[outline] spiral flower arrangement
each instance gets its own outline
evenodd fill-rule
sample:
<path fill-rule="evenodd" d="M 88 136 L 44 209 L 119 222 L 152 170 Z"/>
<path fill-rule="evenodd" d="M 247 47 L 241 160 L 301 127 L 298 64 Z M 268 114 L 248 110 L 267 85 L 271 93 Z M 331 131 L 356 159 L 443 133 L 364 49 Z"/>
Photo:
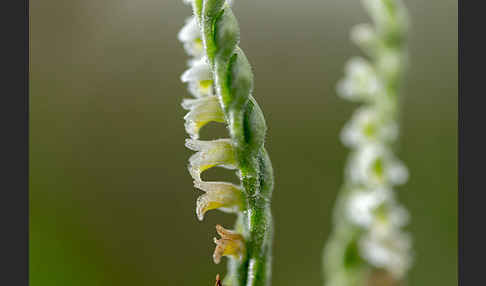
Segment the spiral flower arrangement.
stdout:
<path fill-rule="evenodd" d="M 178 36 L 186 51 L 192 58 L 189 62 L 189 68 L 181 75 L 181 80 L 188 84 L 188 89 L 194 98 L 183 100 L 182 107 L 189 111 L 185 117 L 185 129 L 191 138 L 186 140 L 186 147 L 196 152 L 189 160 L 189 171 L 194 181 L 194 186 L 204 192 L 196 201 L 196 214 L 199 220 L 203 220 L 205 213 L 210 210 L 216 209 L 237 214 L 237 221 L 232 231 L 217 224 L 216 229 L 221 239 L 214 239 L 216 246 L 213 256 L 214 263 L 219 263 L 224 255 L 229 258 L 228 272 L 222 283 L 218 274 L 216 284 L 228 286 L 254 286 L 269 285 L 271 273 L 272 221 L 270 204 L 273 187 L 273 172 L 270 160 L 264 147 L 266 124 L 261 110 L 252 95 L 253 85 L 253 76 L 250 65 L 243 51 L 238 47 L 239 39 L 239 26 L 227 0 L 183 0 L 187 4 L 191 4 L 194 15 L 188 19 Z M 221 167 L 236 171 L 240 181 L 240 185 L 224 182 L 214 182 L 202 181 L 201 173 L 212 167 Z M 218 122 L 226 124 L 231 138 L 212 140 L 199 140 L 199 129 L 211 122 Z"/>
<path fill-rule="evenodd" d="M 399 93 L 403 80 L 407 57 L 406 36 L 408 27 L 406 10 L 401 0 L 361 0 L 373 21 L 373 25 L 363 24 L 354 27 L 351 33 L 351 40 L 360 47 L 369 59 L 358 57 L 352 58 L 347 64 L 345 70 L 345 78 L 338 83 L 337 91 L 342 98 L 362 104 L 342 130 L 341 141 L 352 150 L 345 171 L 345 183 L 339 195 L 334 215 L 334 230 L 324 250 L 324 262 L 325 286 L 402 285 L 412 261 L 411 238 L 402 230 L 408 219 L 408 213 L 397 201 L 393 187 L 406 183 L 408 176 L 407 168 L 393 153 L 393 146 L 398 138 L 398 118 Z"/>

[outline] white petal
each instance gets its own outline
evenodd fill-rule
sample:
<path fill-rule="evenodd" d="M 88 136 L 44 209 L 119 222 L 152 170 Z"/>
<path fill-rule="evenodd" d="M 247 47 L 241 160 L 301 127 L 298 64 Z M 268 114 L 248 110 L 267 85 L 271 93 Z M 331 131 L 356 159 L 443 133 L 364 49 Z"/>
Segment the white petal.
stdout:
<path fill-rule="evenodd" d="M 242 206 L 242 202 L 241 189 L 237 186 L 233 184 L 229 183 L 221 182 L 203 182 L 195 179 L 194 183 L 195 187 L 200 189 L 206 192 L 197 199 L 197 203 L 196 212 L 198 219 L 202 221 L 206 212 L 213 209 L 220 209 L 229 212 L 235 212 L 240 210 Z"/>
<path fill-rule="evenodd" d="M 187 19 L 185 24 L 178 34 L 178 39 L 182 42 L 191 42 L 201 37 L 201 33 L 196 19 L 194 16 Z"/>
<path fill-rule="evenodd" d="M 360 241 L 360 248 L 362 256 L 371 264 L 377 267 L 387 269 L 397 279 L 401 279 L 406 272 L 410 268 L 412 258 L 410 254 L 411 250 L 411 240 L 409 235 L 404 233 L 400 233 L 396 231 L 389 232 L 387 235 L 381 235 L 380 233 L 372 231 Z"/>
<path fill-rule="evenodd" d="M 337 92 L 341 97 L 352 100 L 369 100 L 377 97 L 379 93 L 383 91 L 382 85 L 373 67 L 369 63 L 368 61 L 360 57 L 355 57 L 348 61 L 345 68 L 345 78 L 340 81 L 337 86 Z"/>
<path fill-rule="evenodd" d="M 192 66 L 182 74 L 181 79 L 182 82 L 200 81 L 211 80 L 211 73 L 210 68 L 205 58 L 201 58 L 200 60 L 194 62 Z"/>
<path fill-rule="evenodd" d="M 198 152 L 191 156 L 189 160 L 190 163 L 189 170 L 194 179 L 201 182 L 200 174 L 207 169 L 218 166 L 230 169 L 236 169 L 237 165 L 234 154 L 234 150 L 231 143 L 231 139 L 221 139 L 210 141 L 204 141 L 192 139 L 186 139 L 186 147 L 190 149 Z"/>
<path fill-rule="evenodd" d="M 353 27 L 351 31 L 351 40 L 359 46 L 365 48 L 369 48 L 371 44 L 375 41 L 376 41 L 376 34 L 372 25 L 365 23 L 367 24 L 360 24 Z"/>
<path fill-rule="evenodd" d="M 368 12 L 373 20 L 376 26 L 381 27 L 387 28 L 387 24 L 390 20 L 394 21 L 392 17 L 388 11 L 389 11 L 386 6 L 386 1 L 380 0 L 364 0 L 363 3 Z"/>
<path fill-rule="evenodd" d="M 346 123 L 341 133 L 341 140 L 344 145 L 355 148 L 361 145 L 380 142 L 391 142 L 397 138 L 398 132 L 397 123 L 389 121 L 392 119 L 384 118 L 378 113 L 376 107 L 372 106 L 364 106 L 357 109 L 348 123 Z"/>
<path fill-rule="evenodd" d="M 347 209 L 348 216 L 351 221 L 358 225 L 365 227 L 369 227 L 373 223 L 374 217 L 373 211 L 383 202 L 385 198 L 381 193 L 377 192 L 362 190 L 353 192 L 349 198 Z"/>
<path fill-rule="evenodd" d="M 191 17 L 186 20 L 186 24 L 183 27 L 178 34 L 178 39 L 184 44 L 184 48 L 188 54 L 193 56 L 199 59 L 204 53 L 201 36 L 201 32 L 199 26 L 195 17 Z"/>
<path fill-rule="evenodd" d="M 363 184 L 371 187 L 385 184 L 396 185 L 405 183 L 408 177 L 408 173 L 405 167 L 393 154 L 388 148 L 381 144 L 368 144 L 361 146 L 356 152 L 352 154 L 347 169 L 348 174 L 352 182 L 359 184 Z M 379 169 L 375 169 L 378 163 Z"/>
<path fill-rule="evenodd" d="M 188 85 L 188 89 L 191 94 L 195 97 L 198 98 L 214 95 L 214 91 L 213 89 L 212 82 L 209 86 L 207 83 L 203 85 L 201 82 L 189 82 Z"/>
<path fill-rule="evenodd" d="M 218 98 L 215 96 L 207 96 L 202 98 L 192 99 L 187 99 L 183 100 L 182 105 L 184 109 L 190 110 L 184 117 L 185 121 L 185 125 L 186 131 L 193 139 L 199 138 L 199 130 L 204 126 L 210 122 L 225 122 L 224 114 L 221 108 Z"/>

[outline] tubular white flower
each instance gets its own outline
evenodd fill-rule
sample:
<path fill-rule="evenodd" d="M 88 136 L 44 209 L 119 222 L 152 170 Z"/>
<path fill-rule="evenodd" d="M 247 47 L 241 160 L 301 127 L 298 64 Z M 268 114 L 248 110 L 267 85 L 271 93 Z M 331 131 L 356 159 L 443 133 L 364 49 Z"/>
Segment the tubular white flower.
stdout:
<path fill-rule="evenodd" d="M 352 42 L 353 42 L 361 48 L 370 55 L 372 55 L 377 47 L 379 42 L 379 40 L 373 27 L 373 26 L 367 23 L 359 24 L 352 28 L 350 37 Z"/>
<path fill-rule="evenodd" d="M 405 183 L 408 178 L 408 172 L 406 168 L 384 145 L 378 144 L 367 144 L 352 154 L 347 170 L 351 182 L 355 184 L 372 186 L 388 184 L 393 185 L 399 185 Z"/>
<path fill-rule="evenodd" d="M 196 18 L 193 16 L 185 20 L 187 21 L 178 34 L 178 38 L 183 44 L 185 49 L 188 54 L 197 58 L 201 57 L 204 53 L 203 49 L 203 45 L 201 37 L 201 32 L 200 32 Z M 193 2 L 190 0 L 183 1 L 188 4 Z"/>
<path fill-rule="evenodd" d="M 187 99 L 183 100 L 182 105 L 183 108 L 190 111 L 184 116 L 185 122 L 185 128 L 187 133 L 194 139 L 199 139 L 199 130 L 209 122 L 225 122 L 224 115 L 218 100 L 217 96 L 208 96 L 203 98 L 193 99 Z"/>
<path fill-rule="evenodd" d="M 227 212 L 236 212 L 242 210 L 243 204 L 242 192 L 241 188 L 233 184 L 224 182 L 206 182 L 195 180 L 193 185 L 197 188 L 202 190 L 207 193 L 202 195 L 197 199 L 196 208 L 196 213 L 199 220 L 202 221 L 206 212 L 210 210 L 217 209 Z"/>
<path fill-rule="evenodd" d="M 410 266 L 411 260 L 411 245 L 409 235 L 400 232 L 400 228 L 404 226 L 408 220 L 408 214 L 404 208 L 398 205 L 392 196 L 393 192 L 385 188 L 377 188 L 372 190 L 365 190 L 361 189 L 352 192 L 349 196 L 346 210 L 350 221 L 366 230 L 365 234 L 360 240 L 360 250 L 363 257 L 376 267 L 386 269 L 392 273 L 394 277 L 401 279 Z"/>
<path fill-rule="evenodd" d="M 372 100 L 383 93 L 383 86 L 378 77 L 374 69 L 367 60 L 360 57 L 355 57 L 348 61 L 345 68 L 345 78 L 338 83 L 337 87 L 337 91 L 340 96 L 346 99 L 353 100 L 363 100 L 367 101 Z"/>
<path fill-rule="evenodd" d="M 348 217 L 353 223 L 358 225 L 362 227 L 369 227 L 373 224 L 375 217 L 374 211 L 386 200 L 387 196 L 387 191 L 379 188 L 375 190 L 366 190 L 362 189 L 354 191 L 349 196 L 346 208 L 347 213 Z"/>
<path fill-rule="evenodd" d="M 195 97 L 197 98 L 206 96 L 210 95 L 214 95 L 213 82 L 212 80 L 206 80 L 208 81 L 204 81 L 190 82 L 188 84 L 188 89 L 191 94 Z"/>
<path fill-rule="evenodd" d="M 367 10 L 371 17 L 376 27 L 379 29 L 387 28 L 387 26 L 393 25 L 395 21 L 393 15 L 391 15 L 389 10 L 384 0 L 362 0 L 364 6 Z"/>
<path fill-rule="evenodd" d="M 205 57 L 196 60 L 192 60 L 190 64 L 190 68 L 184 72 L 181 76 L 181 81 L 189 84 L 189 90 L 196 98 L 207 96 L 213 94 L 213 87 L 212 89 L 213 82 L 211 78 L 211 72 L 209 66 Z"/>
<path fill-rule="evenodd" d="M 186 143 L 185 146 L 190 149 L 197 152 L 189 158 L 189 171 L 195 181 L 201 181 L 200 174 L 207 169 L 218 166 L 230 169 L 237 169 L 237 164 L 235 158 L 234 150 L 231 144 L 231 139 L 220 139 L 209 141 L 204 141 L 192 139 L 186 139 Z"/>
<path fill-rule="evenodd" d="M 384 120 L 379 112 L 374 108 L 370 106 L 367 106 L 358 108 L 348 123 L 344 127 L 341 133 L 341 140 L 346 146 L 355 148 L 369 144 L 380 142 L 390 142 L 396 139 L 398 134 L 398 127 L 396 123 Z"/>
<path fill-rule="evenodd" d="M 411 266 L 412 259 L 411 250 L 411 239 L 408 233 L 403 233 L 396 229 L 385 229 L 378 227 L 373 227 L 360 241 L 360 248 L 362 256 L 368 261 L 376 267 L 386 269 L 397 279 L 402 279 L 405 274 Z"/>
<path fill-rule="evenodd" d="M 359 189 L 351 190 L 348 196 L 346 210 L 348 218 L 352 223 L 364 228 L 371 228 L 371 226 L 376 224 L 392 228 L 399 228 L 405 226 L 409 219 L 409 214 L 402 206 L 397 203 L 394 197 L 394 191 L 386 187 L 380 186 L 372 189 Z"/>
<path fill-rule="evenodd" d="M 192 63 L 191 67 L 182 74 L 181 79 L 182 82 L 200 81 L 204 81 L 211 80 L 211 73 L 210 68 L 205 57 L 203 57 L 200 59 L 192 62 Z"/>

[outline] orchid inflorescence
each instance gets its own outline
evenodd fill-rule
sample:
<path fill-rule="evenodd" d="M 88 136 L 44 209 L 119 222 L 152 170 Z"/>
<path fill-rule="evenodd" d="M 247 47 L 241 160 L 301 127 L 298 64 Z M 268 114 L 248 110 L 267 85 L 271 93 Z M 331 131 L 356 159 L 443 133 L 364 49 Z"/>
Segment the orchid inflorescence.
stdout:
<path fill-rule="evenodd" d="M 346 65 L 344 79 L 338 83 L 337 90 L 341 97 L 350 101 L 363 103 L 344 127 L 341 134 L 341 142 L 352 150 L 345 171 L 345 183 L 339 195 L 334 215 L 334 229 L 331 237 L 324 250 L 324 270 L 326 286 L 397 285 L 401 285 L 412 262 L 411 239 L 402 229 L 408 221 L 408 213 L 397 201 L 393 188 L 406 182 L 408 178 L 407 167 L 393 154 L 393 145 L 398 138 L 398 98 L 403 79 L 407 55 L 406 50 L 407 15 L 405 8 L 400 0 L 362 0 L 375 25 L 363 24 L 354 27 L 351 33 L 351 40 L 360 47 L 370 60 L 360 57 L 352 58 Z M 379 280 L 386 284 L 377 284 Z"/>
<path fill-rule="evenodd" d="M 183 100 L 182 107 L 189 111 L 184 118 L 186 132 L 191 136 L 186 141 L 186 147 L 197 152 L 189 158 L 189 172 L 193 178 L 195 187 L 205 192 L 196 201 L 196 215 L 199 220 L 203 220 L 205 213 L 210 210 L 216 209 L 237 214 L 237 220 L 234 230 L 229 230 L 217 224 L 216 229 L 221 239 L 214 239 L 216 246 L 213 256 L 214 263 L 219 263 L 224 255 L 229 258 L 228 272 L 222 284 L 218 274 L 216 284 L 228 286 L 258 286 L 269 285 L 271 264 L 272 220 L 270 209 L 270 203 L 273 186 L 273 170 L 264 145 L 266 125 L 262 112 L 252 95 L 253 83 L 253 76 L 250 65 L 243 51 L 238 47 L 239 39 L 239 28 L 228 1 L 220 0 L 184 0 L 185 4 L 190 4 L 194 12 L 180 32 L 179 39 L 183 44 L 186 51 L 192 58 L 188 61 L 189 67 L 181 76 L 181 80 L 188 84 L 188 89 L 194 98 Z M 221 167 L 236 171 L 240 181 L 240 185 L 224 182 L 210 182 L 202 180 L 201 173 L 213 167 Z M 199 129 L 211 122 L 226 123 L 230 134 L 230 138 L 213 140 L 199 140 Z"/>

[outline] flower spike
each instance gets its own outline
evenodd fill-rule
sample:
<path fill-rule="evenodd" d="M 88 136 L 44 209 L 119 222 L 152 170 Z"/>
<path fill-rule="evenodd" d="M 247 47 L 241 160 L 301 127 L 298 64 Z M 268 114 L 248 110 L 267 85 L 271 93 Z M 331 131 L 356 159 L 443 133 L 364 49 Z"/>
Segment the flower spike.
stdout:
<path fill-rule="evenodd" d="M 407 168 L 393 153 L 399 130 L 398 117 L 400 89 L 403 83 L 402 77 L 406 68 L 407 48 L 406 44 L 407 22 L 406 10 L 401 0 L 361 0 L 372 20 L 372 24 L 360 24 L 351 30 L 351 40 L 363 50 L 367 58 L 359 57 L 352 58 L 346 65 L 344 78 L 337 84 L 337 92 L 342 98 L 356 102 L 365 103 L 354 114 L 341 133 L 341 142 L 352 150 L 345 171 L 345 182 L 339 196 L 335 209 L 334 230 L 324 250 L 326 286 L 359 285 L 377 285 L 382 282 L 386 285 L 401 285 L 412 262 L 413 253 L 409 236 L 403 229 L 409 218 L 408 212 L 396 200 L 394 187 L 405 183 L 408 178 Z M 351 262 L 347 259 L 350 248 L 356 257 Z"/>
<path fill-rule="evenodd" d="M 205 212 L 215 209 L 238 214 L 234 232 L 217 226 L 221 239 L 215 239 L 216 247 L 213 258 L 216 263 L 220 262 L 222 256 L 229 256 L 228 271 L 224 281 L 226 285 L 241 286 L 245 285 L 260 286 L 270 286 L 271 270 L 271 250 L 273 226 L 270 205 L 273 188 L 273 171 L 270 160 L 264 145 L 267 128 L 263 114 L 253 95 L 253 75 L 249 61 L 239 46 L 239 27 L 231 8 L 232 0 L 182 0 L 187 4 L 191 4 L 194 16 L 188 19 L 178 36 L 186 51 L 192 58 L 188 61 L 189 67 L 181 76 L 181 81 L 187 84 L 189 91 L 195 98 L 183 100 L 182 107 L 188 111 L 185 117 L 185 128 L 191 139 L 186 139 L 186 147 L 197 152 L 190 157 L 188 169 L 194 180 L 194 186 L 205 192 L 196 201 L 196 215 L 199 220 L 203 220 Z M 240 184 L 234 184 L 223 182 L 204 182 L 200 174 L 211 167 L 221 167 L 237 171 Z M 200 128 L 211 122 L 225 122 L 231 138 L 208 141 L 198 140 Z M 222 285 L 218 275 L 217 285 Z M 249 238 L 247 243 L 242 237 Z"/>

